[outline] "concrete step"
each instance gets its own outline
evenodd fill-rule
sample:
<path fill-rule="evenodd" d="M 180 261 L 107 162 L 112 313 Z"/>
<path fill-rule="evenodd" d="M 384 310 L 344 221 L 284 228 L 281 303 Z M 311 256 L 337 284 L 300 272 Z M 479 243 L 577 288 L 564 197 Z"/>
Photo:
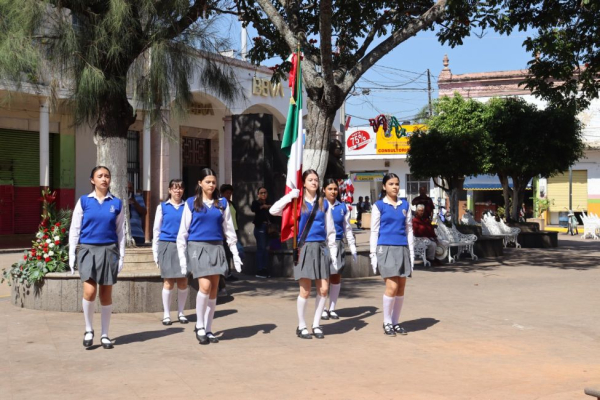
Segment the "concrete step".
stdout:
<path fill-rule="evenodd" d="M 127 248 L 125 252 L 123 271 L 129 272 L 150 271 L 154 271 L 158 270 L 154 261 L 151 247 L 145 247 L 131 248 Z"/>

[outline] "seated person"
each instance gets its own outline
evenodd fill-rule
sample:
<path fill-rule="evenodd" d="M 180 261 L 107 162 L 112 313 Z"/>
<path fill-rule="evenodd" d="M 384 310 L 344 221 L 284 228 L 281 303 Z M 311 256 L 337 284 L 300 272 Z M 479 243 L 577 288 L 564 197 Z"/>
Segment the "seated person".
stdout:
<path fill-rule="evenodd" d="M 436 248 L 438 240 L 430 218 L 425 216 L 425 204 L 418 204 L 416 207 L 416 215 L 412 218 L 413 228 L 413 233 L 415 237 L 421 237 L 429 239 L 432 242 L 427 246 L 426 259 L 432 262 L 433 265 L 441 265 L 441 262 L 435 258 Z"/>

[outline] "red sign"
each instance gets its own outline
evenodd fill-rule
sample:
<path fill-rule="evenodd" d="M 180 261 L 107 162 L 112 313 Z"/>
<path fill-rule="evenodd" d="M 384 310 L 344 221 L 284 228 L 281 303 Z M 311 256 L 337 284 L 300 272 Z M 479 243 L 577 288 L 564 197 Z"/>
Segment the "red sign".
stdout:
<path fill-rule="evenodd" d="M 347 140 L 347 146 L 348 150 L 358 150 L 363 149 L 366 145 L 372 141 L 370 134 L 366 131 L 358 130 L 360 131 L 356 131 L 349 136 Z"/>

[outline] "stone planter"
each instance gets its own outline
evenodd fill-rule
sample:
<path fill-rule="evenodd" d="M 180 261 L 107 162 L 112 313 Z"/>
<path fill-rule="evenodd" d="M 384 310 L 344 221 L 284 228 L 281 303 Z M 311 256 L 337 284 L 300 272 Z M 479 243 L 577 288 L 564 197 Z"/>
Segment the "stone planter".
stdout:
<path fill-rule="evenodd" d="M 82 312 L 82 283 L 78 274 L 72 275 L 68 273 L 51 273 L 46 275 L 42 283 L 30 286 L 13 281 L 11 288 L 11 301 L 15 306 L 30 309 L 50 311 Z M 154 273 L 135 273 L 121 272 L 118 278 L 118 282 L 113 287 L 112 297 L 113 301 L 113 312 L 120 313 L 159 312 L 163 310 L 161 292 L 162 294 L 163 281 L 158 272 Z M 198 287 L 197 280 L 189 278 L 190 291 L 187 298 L 185 309 L 194 309 Z M 176 294 L 171 306 L 172 311 L 177 311 Z M 100 312 L 100 303 L 97 296 L 96 303 L 96 312 Z"/>

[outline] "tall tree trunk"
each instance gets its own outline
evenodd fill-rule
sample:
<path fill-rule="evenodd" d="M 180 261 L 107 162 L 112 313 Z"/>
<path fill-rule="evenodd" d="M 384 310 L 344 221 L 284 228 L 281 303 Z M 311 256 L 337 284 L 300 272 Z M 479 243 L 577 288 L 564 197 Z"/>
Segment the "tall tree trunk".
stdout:
<path fill-rule="evenodd" d="M 105 106 L 100 110 L 95 130 L 94 141 L 97 147 L 97 165 L 102 165 L 108 167 L 111 173 L 111 181 L 110 192 L 123 201 L 123 210 L 125 213 L 125 226 L 126 242 L 128 247 L 136 245 L 131 235 L 127 187 L 128 180 L 127 175 L 127 134 L 129 126 L 135 122 L 135 116 L 133 109 L 129 103 L 125 94 L 120 99 L 108 98 L 104 101 Z"/>
<path fill-rule="evenodd" d="M 520 207 L 522 200 L 522 191 L 523 191 L 522 187 L 523 185 L 520 179 L 513 177 L 512 205 L 512 209 L 511 216 L 514 221 L 519 221 L 519 213 Z"/>
<path fill-rule="evenodd" d="M 511 214 L 510 209 L 511 211 L 510 203 L 511 193 L 511 189 L 509 188 L 508 177 L 504 174 L 500 174 L 499 172 L 498 176 L 500 180 L 502 186 L 504 202 L 505 217 L 507 221 L 511 219 L 510 214 Z"/>
<path fill-rule="evenodd" d="M 330 138 L 330 133 L 335 116 L 336 108 L 333 107 L 325 109 L 319 107 L 319 104 L 307 97 L 308 114 L 306 127 L 307 133 L 303 159 L 303 170 L 312 169 L 316 170 L 322 182 L 324 177 L 327 165 L 328 157 L 328 149 Z"/>
<path fill-rule="evenodd" d="M 462 178 L 456 178 L 451 180 L 449 193 L 450 207 L 451 219 L 454 224 L 458 223 L 459 207 L 459 193 L 463 188 L 464 181 L 464 177 Z"/>

